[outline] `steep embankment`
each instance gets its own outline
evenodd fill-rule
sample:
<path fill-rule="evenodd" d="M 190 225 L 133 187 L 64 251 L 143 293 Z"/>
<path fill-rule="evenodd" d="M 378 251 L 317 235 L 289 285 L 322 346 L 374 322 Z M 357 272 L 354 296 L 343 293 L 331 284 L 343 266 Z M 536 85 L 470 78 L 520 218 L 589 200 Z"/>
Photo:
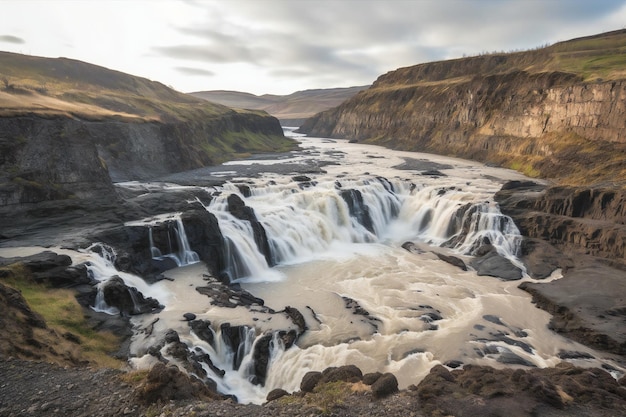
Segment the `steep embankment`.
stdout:
<path fill-rule="evenodd" d="M 570 183 L 590 183 L 626 180 L 626 63 L 626 30 L 561 43 L 534 51 L 506 54 L 497 54 L 424 64 L 396 70 L 380 77 L 371 88 L 358 94 L 338 107 L 316 115 L 302 126 L 301 131 L 313 135 L 359 140 L 405 150 L 434 152 L 503 165 L 537 177 L 551 178 Z"/>
<path fill-rule="evenodd" d="M 112 181 L 140 180 L 214 164 L 253 152 L 283 151 L 293 145 L 284 137 L 278 120 L 261 111 L 238 111 L 177 92 L 158 83 L 74 60 L 41 58 L 0 52 L 0 208 L 9 213 L 25 204 L 64 199 L 87 200 L 96 198 L 110 202 L 115 199 Z"/>
<path fill-rule="evenodd" d="M 266 111 L 279 119 L 284 126 L 300 126 L 308 118 L 319 112 L 335 107 L 369 86 L 357 86 L 355 87 L 326 89 L 316 89 L 300 91 L 287 95 L 272 95 L 268 94 L 257 96 L 252 94 L 232 91 L 207 91 L 191 93 L 191 95 L 231 107 L 240 108 L 262 110 Z"/>

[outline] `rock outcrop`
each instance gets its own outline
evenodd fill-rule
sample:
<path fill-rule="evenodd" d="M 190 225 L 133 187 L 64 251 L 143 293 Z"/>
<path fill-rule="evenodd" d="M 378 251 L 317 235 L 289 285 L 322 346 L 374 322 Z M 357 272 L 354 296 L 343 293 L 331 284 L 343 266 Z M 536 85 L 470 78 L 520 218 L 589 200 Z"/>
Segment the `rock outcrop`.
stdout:
<path fill-rule="evenodd" d="M 535 175 L 554 178 L 573 178 L 586 181 L 626 180 L 621 172 L 626 165 L 622 152 L 626 149 L 626 82 L 623 77 L 609 80 L 583 78 L 585 74 L 558 62 L 566 53 L 567 47 L 585 54 L 584 46 L 575 40 L 539 50 L 512 54 L 498 54 L 423 64 L 394 71 L 379 77 L 370 89 L 361 92 L 336 108 L 320 113 L 305 122 L 299 131 L 316 136 L 364 141 L 404 150 L 433 152 L 503 165 Z M 622 42 L 624 30 L 606 34 L 607 42 Z"/>
<path fill-rule="evenodd" d="M 266 115 L 233 113 L 195 121 L 183 121 L 167 123 L 153 122 L 88 121 L 63 118 L 45 118 L 34 116 L 23 116 L 0 119 L 0 169 L 2 176 L 0 183 L 0 209 L 18 208 L 26 204 L 50 200 L 73 199 L 104 200 L 117 199 L 112 182 L 148 179 L 218 163 L 226 156 L 235 152 L 258 152 L 270 150 L 285 140 L 278 120 Z"/>

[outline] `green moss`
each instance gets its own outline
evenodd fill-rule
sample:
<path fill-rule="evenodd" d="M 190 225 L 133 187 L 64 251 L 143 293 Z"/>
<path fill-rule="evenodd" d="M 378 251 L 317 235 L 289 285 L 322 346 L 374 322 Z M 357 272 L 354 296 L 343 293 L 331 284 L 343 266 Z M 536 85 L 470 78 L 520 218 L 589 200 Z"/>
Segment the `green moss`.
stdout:
<path fill-rule="evenodd" d="M 119 338 L 111 333 L 95 331 L 86 320 L 83 309 L 77 301 L 74 292 L 68 289 L 54 289 L 35 282 L 27 269 L 20 262 L 0 269 L 5 271 L 3 282 L 12 287 L 19 290 L 31 309 L 42 316 L 50 328 L 54 329 L 59 334 L 71 333 L 79 337 L 81 351 L 86 359 L 100 366 L 113 367 L 119 367 L 122 363 L 108 354 L 117 350 L 119 346 Z"/>

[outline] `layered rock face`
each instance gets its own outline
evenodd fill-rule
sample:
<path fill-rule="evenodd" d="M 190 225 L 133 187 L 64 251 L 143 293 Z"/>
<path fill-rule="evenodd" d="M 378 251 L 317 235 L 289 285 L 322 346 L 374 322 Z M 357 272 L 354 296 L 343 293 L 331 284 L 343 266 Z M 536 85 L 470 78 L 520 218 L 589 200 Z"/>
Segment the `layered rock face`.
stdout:
<path fill-rule="evenodd" d="M 89 200 L 96 199 L 116 199 L 112 182 L 147 179 L 218 163 L 226 155 L 236 152 L 270 150 L 285 140 L 278 120 L 267 115 L 233 113 L 211 118 L 165 123 L 154 122 L 86 121 L 62 117 L 46 118 L 31 116 L 0 118 L 0 208 L 11 209 L 29 203 L 65 199 Z"/>
<path fill-rule="evenodd" d="M 616 49 L 593 49 L 584 42 L 594 42 L 594 48 L 605 42 L 613 42 L 612 47 L 624 45 L 619 32 L 597 39 L 572 41 L 541 50 L 512 54 L 497 54 L 423 64 L 396 70 L 379 77 L 370 89 L 361 92 L 338 107 L 318 114 L 305 122 L 299 131 L 311 135 L 364 141 L 403 150 L 433 152 L 503 165 L 536 176 L 564 179 L 571 178 L 571 182 L 599 182 L 625 179 L 626 165 L 623 155 L 626 150 L 626 81 L 614 71 L 607 80 L 589 76 L 589 72 L 579 68 L 602 68 L 602 64 L 594 64 L 593 55 L 611 56 L 618 53 Z"/>
<path fill-rule="evenodd" d="M 560 145 L 568 145 L 553 135 L 568 135 L 568 141 L 577 142 L 584 139 L 605 147 L 607 143 L 625 144 L 626 140 L 626 83 L 622 81 L 584 83 L 575 75 L 557 72 L 533 74 L 521 70 L 484 77 L 470 75 L 444 81 L 421 81 L 419 73 L 413 82 L 406 80 L 404 84 L 398 84 L 393 73 L 379 78 L 371 89 L 363 92 L 336 108 L 319 114 L 307 121 L 300 130 L 311 135 L 366 141 L 405 150 L 432 152 L 514 166 L 513 162 L 523 163 L 520 156 L 540 157 L 545 162 L 533 167 L 546 176 L 558 176 L 569 169 L 561 161 L 573 158 L 562 157 L 561 152 L 576 153 L 576 148 L 562 149 Z M 426 72 L 428 63 L 421 67 Z"/>

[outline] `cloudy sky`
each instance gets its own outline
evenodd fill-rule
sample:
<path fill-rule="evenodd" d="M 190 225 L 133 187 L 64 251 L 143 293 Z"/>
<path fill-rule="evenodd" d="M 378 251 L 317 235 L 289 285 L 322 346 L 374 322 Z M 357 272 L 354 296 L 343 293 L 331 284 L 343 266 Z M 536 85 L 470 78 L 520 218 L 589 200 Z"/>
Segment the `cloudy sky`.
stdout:
<path fill-rule="evenodd" d="M 158 81 L 184 92 L 221 89 L 258 93 L 287 94 L 302 89 L 340 87 L 370 84 L 380 75 L 403 66 L 488 52 L 527 49 L 577 37 L 626 28 L 626 0 L 142 0 L 0 0 L 0 50 L 40 56 L 73 58 Z"/>

